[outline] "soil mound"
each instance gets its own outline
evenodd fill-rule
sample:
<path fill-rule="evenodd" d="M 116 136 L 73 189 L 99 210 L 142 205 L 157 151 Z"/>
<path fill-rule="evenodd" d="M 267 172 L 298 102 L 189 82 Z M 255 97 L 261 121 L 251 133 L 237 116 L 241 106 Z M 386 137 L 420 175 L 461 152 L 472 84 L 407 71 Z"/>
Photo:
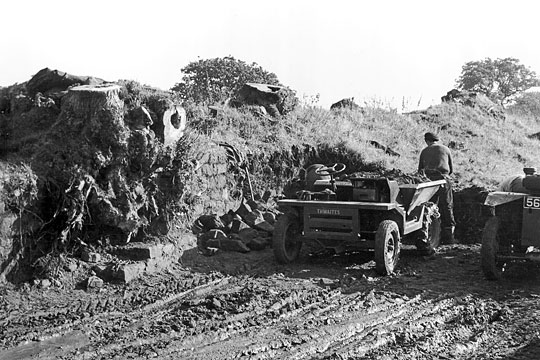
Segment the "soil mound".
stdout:
<path fill-rule="evenodd" d="M 29 173 L 36 177 L 36 192 L 31 201 L 6 208 L 12 222 L 4 221 L 1 243 L 6 245 L 0 263 L 0 269 L 12 269 L 11 263 L 21 257 L 31 258 L 52 250 L 77 251 L 88 245 L 100 243 L 120 244 L 153 235 L 166 235 L 170 228 L 171 219 L 186 213 L 203 213 L 205 200 L 189 195 L 202 192 L 200 187 L 205 185 L 193 181 L 204 171 L 207 178 L 223 177 L 226 170 L 224 163 L 224 152 L 217 147 L 184 135 L 186 124 L 185 112 L 169 93 L 127 81 L 112 83 L 91 77 L 74 76 L 57 70 L 43 69 L 26 83 L 0 89 L 3 107 L 0 116 L 0 129 L 3 140 L 0 144 L 0 156 L 6 168 L 28 168 Z M 13 236 L 19 234 L 13 228 L 27 213 L 35 215 L 42 225 L 22 249 L 14 249 Z M 22 171 L 2 172 L 0 203 L 11 205 L 13 196 L 19 200 L 24 192 L 12 184 L 23 186 L 18 176 Z M 215 186 L 221 200 L 215 203 L 224 208 L 223 195 L 227 180 L 219 178 Z"/>

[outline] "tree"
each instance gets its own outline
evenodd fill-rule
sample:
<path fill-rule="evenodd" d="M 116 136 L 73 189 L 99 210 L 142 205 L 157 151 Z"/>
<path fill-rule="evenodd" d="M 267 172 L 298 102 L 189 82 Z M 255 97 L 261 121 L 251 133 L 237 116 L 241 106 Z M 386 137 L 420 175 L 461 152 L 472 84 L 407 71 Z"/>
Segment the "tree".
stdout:
<path fill-rule="evenodd" d="M 540 83 L 536 76 L 536 73 L 520 63 L 518 59 L 512 58 L 494 59 L 487 58 L 483 60 L 467 62 L 462 68 L 461 76 L 456 80 L 456 87 L 461 90 L 470 90 L 482 93 L 494 101 L 506 104 L 513 96 Z"/>
<path fill-rule="evenodd" d="M 179 83 L 176 84 L 171 90 L 178 92 L 182 98 L 191 100 L 197 103 L 212 103 L 221 102 L 232 96 L 247 82 L 263 83 L 273 85 L 280 85 L 277 76 L 273 73 L 266 71 L 256 63 L 248 64 L 231 56 L 227 57 L 201 60 L 190 63 L 181 70 L 184 75 Z"/>

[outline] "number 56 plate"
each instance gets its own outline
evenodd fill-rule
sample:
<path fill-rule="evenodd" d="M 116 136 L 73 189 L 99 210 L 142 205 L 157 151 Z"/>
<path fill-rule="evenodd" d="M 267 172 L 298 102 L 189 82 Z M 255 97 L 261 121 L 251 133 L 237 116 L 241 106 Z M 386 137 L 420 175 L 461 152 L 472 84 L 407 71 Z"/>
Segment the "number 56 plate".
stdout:
<path fill-rule="evenodd" d="M 535 209 L 540 209 L 540 197 L 536 197 L 528 196 L 524 198 L 524 208 Z"/>

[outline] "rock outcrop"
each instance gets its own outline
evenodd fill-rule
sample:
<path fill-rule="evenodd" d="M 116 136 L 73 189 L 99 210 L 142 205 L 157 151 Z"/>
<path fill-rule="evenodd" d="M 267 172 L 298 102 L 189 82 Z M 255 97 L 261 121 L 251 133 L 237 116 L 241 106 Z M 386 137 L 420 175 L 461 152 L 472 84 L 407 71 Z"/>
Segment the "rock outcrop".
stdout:
<path fill-rule="evenodd" d="M 330 110 L 334 110 L 334 111 L 342 109 L 361 110 L 363 109 L 360 106 L 354 102 L 354 97 L 350 98 L 346 98 L 339 101 L 331 105 Z"/>
<path fill-rule="evenodd" d="M 282 86 L 265 84 L 251 83 L 246 83 L 238 92 L 235 97 L 228 103 L 234 107 L 239 107 L 243 105 L 250 105 L 261 106 L 265 111 L 265 112 L 274 117 L 279 115 L 283 115 L 293 110 L 296 105 L 297 101 L 294 91 Z"/>
<path fill-rule="evenodd" d="M 44 68 L 34 75 L 26 84 L 26 89 L 29 96 L 33 97 L 38 93 L 49 94 L 66 91 L 70 87 L 76 85 L 98 85 L 106 82 L 102 79 L 89 76 L 78 76 L 66 73 L 61 71 Z"/>
<path fill-rule="evenodd" d="M 472 91 L 461 91 L 456 89 L 452 89 L 445 95 L 441 97 L 441 102 L 446 103 L 455 103 L 474 108 L 479 110 L 485 114 L 498 120 L 505 120 L 506 116 L 504 109 L 501 105 L 495 103 L 482 94 Z"/>

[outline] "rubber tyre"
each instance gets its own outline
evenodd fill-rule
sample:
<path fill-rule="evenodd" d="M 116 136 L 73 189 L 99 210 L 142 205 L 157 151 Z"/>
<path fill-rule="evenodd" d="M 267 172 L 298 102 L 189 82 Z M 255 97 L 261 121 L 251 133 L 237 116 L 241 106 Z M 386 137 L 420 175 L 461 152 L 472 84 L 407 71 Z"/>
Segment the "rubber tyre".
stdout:
<path fill-rule="evenodd" d="M 376 272 L 382 275 L 392 274 L 398 262 L 400 250 L 400 238 L 399 229 L 397 223 L 391 220 L 384 220 L 379 225 L 375 237 L 375 254 Z"/>
<path fill-rule="evenodd" d="M 429 226 L 428 231 L 428 242 L 431 248 L 433 249 L 437 248 L 440 244 L 441 238 L 441 225 L 440 218 L 433 218 Z"/>
<path fill-rule="evenodd" d="M 500 224 L 499 220 L 496 216 L 489 218 L 485 225 L 482 236 L 481 257 L 481 266 L 485 277 L 489 280 L 499 280 L 502 275 L 502 267 L 498 262 L 498 232 Z"/>
<path fill-rule="evenodd" d="M 417 249 L 421 252 L 428 252 L 432 249 L 436 249 L 440 245 L 441 239 L 441 227 L 440 218 L 432 218 L 430 223 L 427 229 L 423 229 L 417 230 L 416 239 L 416 245 Z M 427 242 L 423 240 L 427 237 Z"/>
<path fill-rule="evenodd" d="M 274 255 L 277 261 L 282 264 L 286 264 L 291 263 L 298 258 L 303 243 L 297 239 L 301 236 L 301 225 L 298 217 L 292 214 L 285 213 L 278 218 L 274 228 L 273 239 L 273 245 Z"/>

